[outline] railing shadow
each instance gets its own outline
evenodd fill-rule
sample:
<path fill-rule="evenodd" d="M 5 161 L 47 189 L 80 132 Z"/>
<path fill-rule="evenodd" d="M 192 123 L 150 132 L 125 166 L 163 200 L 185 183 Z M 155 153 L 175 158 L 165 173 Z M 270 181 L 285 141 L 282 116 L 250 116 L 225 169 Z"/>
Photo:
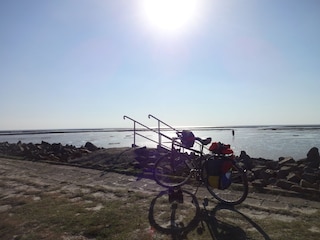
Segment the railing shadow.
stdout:
<path fill-rule="evenodd" d="M 203 202 L 203 207 L 200 207 L 198 200 L 194 194 L 184 190 L 178 189 L 173 192 L 170 190 L 160 192 L 151 202 L 148 216 L 151 227 L 161 234 L 171 235 L 172 239 L 177 240 L 198 238 L 200 234 L 202 239 L 225 240 L 260 239 L 271 240 L 268 235 L 260 226 L 247 216 L 232 206 L 221 204 L 216 205 L 212 210 L 208 210 L 208 202 L 205 198 Z"/>
<path fill-rule="evenodd" d="M 239 211 L 233 206 L 222 204 L 218 204 L 213 210 L 209 211 L 204 204 L 202 219 L 202 228 L 205 221 L 207 227 L 211 233 L 212 239 L 221 240 L 233 239 L 238 240 L 247 239 L 259 239 L 270 240 L 270 238 L 266 232 L 255 222 L 247 216 Z M 255 232 L 255 238 L 251 236 L 249 238 L 248 234 L 253 234 L 251 233 Z"/>

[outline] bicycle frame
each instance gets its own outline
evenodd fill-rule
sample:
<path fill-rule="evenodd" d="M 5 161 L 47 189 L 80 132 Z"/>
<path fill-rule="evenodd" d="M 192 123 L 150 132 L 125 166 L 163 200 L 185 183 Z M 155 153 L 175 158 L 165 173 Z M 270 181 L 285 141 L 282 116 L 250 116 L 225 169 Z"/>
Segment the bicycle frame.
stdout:
<path fill-rule="evenodd" d="M 175 159 L 175 154 L 179 154 L 184 153 L 184 149 L 190 151 L 195 154 L 194 158 L 190 156 L 191 163 L 185 163 L 187 164 L 187 165 L 190 169 L 191 173 L 197 173 L 198 175 L 197 177 L 198 181 L 201 174 L 201 170 L 205 160 L 203 152 L 204 148 L 205 145 L 201 143 L 201 139 L 199 138 L 194 139 L 198 142 L 195 142 L 200 145 L 200 150 L 198 150 L 191 148 L 186 147 L 181 143 L 181 139 L 178 137 L 174 137 L 173 139 L 172 137 L 171 152 L 171 159 Z M 174 163 L 172 161 L 172 169 L 175 169 Z M 198 154 L 198 156 L 195 155 Z M 180 150 L 182 149 L 183 151 Z"/>
<path fill-rule="evenodd" d="M 171 151 L 177 151 L 182 149 L 186 149 L 195 153 L 200 154 L 198 155 L 203 156 L 204 145 L 199 141 L 199 138 L 197 138 L 195 139 L 200 146 L 200 150 L 195 150 L 197 149 L 190 148 L 183 146 L 183 143 L 182 145 L 180 137 L 174 137 L 172 138 Z M 177 147 L 178 145 L 179 149 L 175 148 L 176 145 Z"/>
<path fill-rule="evenodd" d="M 248 193 L 248 184 L 245 170 L 238 164 L 232 151 L 225 153 L 212 153 L 209 155 L 204 154 L 204 147 L 211 142 L 211 138 L 203 139 L 199 138 L 195 138 L 196 143 L 200 145 L 200 150 L 194 149 L 190 147 L 186 147 L 182 142 L 178 133 L 178 137 L 172 138 L 171 152 L 159 158 L 155 165 L 154 178 L 159 185 L 173 189 L 178 188 L 188 182 L 191 177 L 201 186 L 203 183 L 214 198 L 223 203 L 233 205 L 241 203 L 246 197 Z M 220 165 L 226 163 L 224 166 L 228 168 L 222 173 L 217 173 L 207 170 L 210 169 L 216 169 L 211 165 L 216 163 L 215 167 L 220 170 L 222 165 Z M 226 161 L 232 164 L 230 166 Z M 196 192 L 199 191 L 197 187 Z"/>

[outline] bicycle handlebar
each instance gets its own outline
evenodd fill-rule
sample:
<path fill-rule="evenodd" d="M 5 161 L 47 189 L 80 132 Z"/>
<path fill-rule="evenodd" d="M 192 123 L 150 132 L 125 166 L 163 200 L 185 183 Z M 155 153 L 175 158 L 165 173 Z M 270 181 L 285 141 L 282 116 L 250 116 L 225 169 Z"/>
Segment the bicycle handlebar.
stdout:
<path fill-rule="evenodd" d="M 210 142 L 211 144 L 212 139 L 209 137 L 205 139 L 199 138 L 200 137 L 195 137 L 195 140 L 199 142 L 200 144 L 204 146 L 209 144 Z M 172 138 L 173 140 L 180 139 L 181 141 L 182 137 L 182 131 L 176 131 L 176 133 L 178 137 L 176 138 Z"/>

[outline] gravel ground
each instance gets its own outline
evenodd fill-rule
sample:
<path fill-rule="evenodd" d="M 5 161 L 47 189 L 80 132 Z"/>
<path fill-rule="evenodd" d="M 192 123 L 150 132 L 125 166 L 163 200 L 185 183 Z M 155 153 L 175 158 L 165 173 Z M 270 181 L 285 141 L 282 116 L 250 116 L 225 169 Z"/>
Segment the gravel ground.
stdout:
<path fill-rule="evenodd" d="M 144 178 L 110 172 L 103 173 L 102 171 L 71 166 L 60 165 L 45 163 L 0 158 L 0 214 L 10 211 L 17 206 L 14 203 L 10 204 L 5 200 L 9 198 L 13 199 L 25 196 L 31 197 L 35 201 L 40 201 L 43 194 L 56 194 L 61 195 L 67 198 L 72 202 L 81 201 L 81 196 L 74 197 L 80 192 L 95 198 L 104 199 L 116 199 L 121 197 L 115 193 L 117 190 L 127 192 L 129 191 L 140 192 L 154 198 L 164 189 L 151 180 Z M 313 214 L 320 210 L 320 203 L 316 201 L 312 201 L 304 199 L 285 196 L 282 194 L 266 194 L 250 192 L 245 202 L 236 207 L 236 211 L 240 214 L 246 217 L 247 221 L 255 222 L 264 219 L 268 220 L 275 219 L 285 222 L 290 222 L 295 220 L 302 214 L 305 216 Z M 205 196 L 209 196 L 205 188 L 200 188 L 196 196 L 200 205 Z M 312 226 L 309 230 L 313 233 L 319 233 L 320 240 L 320 223 Z M 260 229 L 261 231 L 262 239 L 272 239 L 267 236 L 272 234 Z M 184 189 L 192 193 L 195 189 L 187 185 Z M 103 207 L 100 202 L 93 210 L 98 211 Z M 209 206 L 213 207 L 216 206 L 217 202 L 212 201 Z M 146 203 L 146 209 L 149 209 L 151 201 Z M 63 239 L 77 239 L 65 236 Z M 78 237 L 78 239 L 87 239 L 83 237 Z M 160 234 L 157 239 L 162 239 Z"/>

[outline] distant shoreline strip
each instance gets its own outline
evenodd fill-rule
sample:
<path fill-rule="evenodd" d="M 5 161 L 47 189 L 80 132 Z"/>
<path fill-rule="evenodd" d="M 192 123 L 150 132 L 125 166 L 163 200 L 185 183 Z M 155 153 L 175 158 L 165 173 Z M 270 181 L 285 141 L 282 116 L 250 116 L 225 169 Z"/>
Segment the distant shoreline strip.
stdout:
<path fill-rule="evenodd" d="M 131 132 L 135 130 L 132 128 L 95 128 L 91 129 L 63 129 L 41 130 L 20 130 L 0 131 L 0 135 L 29 135 L 50 134 L 59 134 L 78 133 L 101 132 Z M 181 130 L 186 129 L 194 131 L 205 131 L 216 130 L 220 131 L 249 128 L 253 128 L 263 130 L 269 130 L 273 131 L 282 130 L 320 130 L 320 125 L 293 125 L 273 126 L 269 126 L 263 125 L 265 126 L 241 126 L 219 127 L 180 127 L 176 129 Z M 150 131 L 150 130 L 143 128 L 136 128 L 135 131 Z M 161 128 L 161 131 L 172 131 L 172 129 L 168 128 Z M 158 128 L 153 127 L 152 130 L 154 131 L 158 131 Z"/>

